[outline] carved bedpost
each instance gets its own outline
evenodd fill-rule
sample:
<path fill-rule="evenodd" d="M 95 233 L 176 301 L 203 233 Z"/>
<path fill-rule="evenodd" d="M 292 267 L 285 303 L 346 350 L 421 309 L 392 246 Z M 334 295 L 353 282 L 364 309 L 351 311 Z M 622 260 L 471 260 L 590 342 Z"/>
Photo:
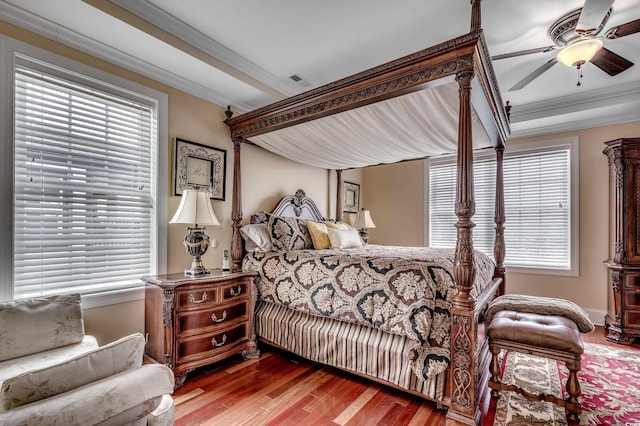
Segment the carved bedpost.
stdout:
<path fill-rule="evenodd" d="M 503 162 L 504 150 L 504 146 L 500 146 L 496 148 L 496 182 L 495 205 L 495 229 L 494 256 L 496 263 L 496 269 L 494 274 L 494 278 L 502 278 L 502 282 L 499 293 L 500 295 L 505 294 L 505 272 L 504 261 L 506 252 L 504 234 L 505 211 L 504 196 Z"/>
<path fill-rule="evenodd" d="M 481 29 L 481 0 L 471 0 L 472 9 L 471 18 L 471 29 L 470 27 L 471 32 L 476 31 Z"/>
<path fill-rule="evenodd" d="M 242 266 L 243 251 L 242 240 L 239 230 L 241 226 L 242 216 L 243 216 L 242 207 L 241 169 L 241 145 L 243 138 L 239 137 L 232 139 L 234 146 L 234 163 L 233 186 L 232 211 L 232 228 L 233 226 L 231 254 L 233 264 L 231 270 L 236 271 L 241 270 Z"/>
<path fill-rule="evenodd" d="M 336 221 L 342 221 L 343 207 L 343 196 L 342 191 L 343 189 L 341 175 L 343 170 L 336 170 L 337 183 L 336 198 Z"/>
<path fill-rule="evenodd" d="M 471 220 L 475 212 L 473 176 L 473 162 L 471 96 L 471 81 L 474 76 L 472 68 L 457 73 L 456 80 L 459 85 L 459 117 L 457 163 L 457 182 L 455 212 L 458 218 L 456 225 L 457 231 L 457 238 L 453 270 L 457 293 L 453 298 L 451 330 L 451 370 L 452 408 L 446 417 L 463 423 L 474 424 L 479 421 L 479 412 L 476 408 L 476 400 L 479 392 L 475 371 L 475 351 L 477 332 L 474 316 L 475 300 L 470 293 L 475 276 L 474 253 L 472 235 L 474 224 Z"/>

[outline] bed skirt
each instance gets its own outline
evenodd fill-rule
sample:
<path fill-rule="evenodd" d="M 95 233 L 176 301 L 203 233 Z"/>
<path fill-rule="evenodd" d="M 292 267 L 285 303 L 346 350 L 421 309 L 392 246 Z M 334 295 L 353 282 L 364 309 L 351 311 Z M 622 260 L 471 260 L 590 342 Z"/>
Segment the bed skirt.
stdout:
<path fill-rule="evenodd" d="M 431 400 L 442 401 L 445 392 L 446 380 L 446 371 L 427 380 L 419 379 L 412 370 L 409 358 L 410 349 L 416 343 L 403 336 L 387 333 L 375 328 L 339 321 L 308 314 L 304 312 L 291 310 L 284 306 L 258 300 L 256 307 L 256 317 L 255 324 L 257 336 L 275 344 L 309 360 L 385 381 L 404 389 L 418 393 Z"/>

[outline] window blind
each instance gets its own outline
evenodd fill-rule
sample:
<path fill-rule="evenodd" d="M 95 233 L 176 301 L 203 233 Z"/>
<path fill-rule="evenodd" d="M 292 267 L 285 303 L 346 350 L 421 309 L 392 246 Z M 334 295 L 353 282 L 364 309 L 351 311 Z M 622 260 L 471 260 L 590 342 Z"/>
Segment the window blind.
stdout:
<path fill-rule="evenodd" d="M 154 108 L 125 97 L 60 77 L 58 68 L 49 74 L 38 67 L 15 64 L 14 131 L 14 295 L 16 299 L 43 295 L 78 292 L 85 295 L 118 291 L 141 286 L 140 276 L 150 274 L 155 242 L 154 183 L 152 178 L 155 168 L 156 112 Z"/>
<path fill-rule="evenodd" d="M 506 152 L 504 157 L 505 229 L 506 256 L 504 265 L 530 268 L 559 269 L 567 270 L 571 268 L 571 217 L 570 194 L 570 145 L 564 145 L 537 150 Z M 455 158 L 442 161 L 432 161 L 429 168 L 429 227 L 430 245 L 436 247 L 455 247 L 456 235 L 454 224 L 458 220 L 454 213 L 456 174 Z M 495 159 L 482 154 L 474 163 L 476 210 L 473 220 L 476 225 L 473 235 L 474 247 L 492 256 L 495 232 L 494 215 L 495 185 Z"/>

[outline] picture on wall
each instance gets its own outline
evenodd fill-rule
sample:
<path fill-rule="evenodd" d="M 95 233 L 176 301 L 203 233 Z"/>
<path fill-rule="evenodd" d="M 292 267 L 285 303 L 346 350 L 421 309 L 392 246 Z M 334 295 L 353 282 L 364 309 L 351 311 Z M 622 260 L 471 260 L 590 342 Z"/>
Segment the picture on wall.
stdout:
<path fill-rule="evenodd" d="M 359 211 L 360 201 L 360 186 L 361 185 L 345 181 L 343 189 L 344 196 L 343 211 L 348 212 L 356 213 Z"/>
<path fill-rule="evenodd" d="M 175 176 L 174 195 L 181 195 L 185 189 L 197 187 L 206 187 L 209 191 L 211 199 L 225 201 L 226 151 L 226 150 L 204 145 L 179 138 L 175 138 L 175 149 L 174 153 L 175 163 Z"/>

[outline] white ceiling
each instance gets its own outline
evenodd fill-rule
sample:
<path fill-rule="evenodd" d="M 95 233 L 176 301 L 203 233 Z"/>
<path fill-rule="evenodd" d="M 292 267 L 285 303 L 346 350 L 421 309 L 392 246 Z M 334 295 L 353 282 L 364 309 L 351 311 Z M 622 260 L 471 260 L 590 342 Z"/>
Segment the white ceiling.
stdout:
<path fill-rule="evenodd" d="M 0 0 L 0 18 L 223 106 L 230 105 L 234 111 L 243 112 L 358 72 L 468 32 L 470 20 L 470 0 L 429 1 L 425 0 L 305 0 L 181 0 Z M 513 106 L 511 117 L 512 137 L 538 135 L 631 121 L 640 120 L 640 32 L 620 39 L 604 41 L 605 47 L 637 64 L 613 78 L 591 64 L 585 64 L 581 87 L 576 87 L 577 71 L 559 63 L 521 90 L 509 93 L 509 88 L 554 56 L 555 52 L 539 53 L 493 61 L 503 100 Z M 482 25 L 491 55 L 553 45 L 548 33 L 549 26 L 566 12 L 582 6 L 582 0 L 483 0 L 482 5 Z M 604 30 L 640 18 L 640 0 L 615 0 L 612 14 Z M 295 83 L 288 77 L 295 74 L 303 78 L 303 82 Z"/>

